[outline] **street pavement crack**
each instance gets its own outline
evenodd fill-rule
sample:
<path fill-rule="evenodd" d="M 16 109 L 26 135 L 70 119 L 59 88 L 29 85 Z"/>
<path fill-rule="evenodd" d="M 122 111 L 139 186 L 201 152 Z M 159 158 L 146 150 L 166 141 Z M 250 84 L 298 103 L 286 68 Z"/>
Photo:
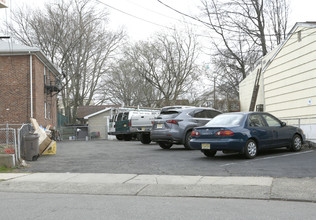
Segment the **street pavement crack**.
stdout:
<path fill-rule="evenodd" d="M 146 184 L 145 186 L 140 189 L 140 190 L 136 192 L 135 196 L 139 196 L 137 195 L 147 187 L 151 184 Z"/>
<path fill-rule="evenodd" d="M 136 175 L 129 179 L 121 183 L 124 184 L 133 179 L 134 179 L 139 176 L 137 173 Z"/>

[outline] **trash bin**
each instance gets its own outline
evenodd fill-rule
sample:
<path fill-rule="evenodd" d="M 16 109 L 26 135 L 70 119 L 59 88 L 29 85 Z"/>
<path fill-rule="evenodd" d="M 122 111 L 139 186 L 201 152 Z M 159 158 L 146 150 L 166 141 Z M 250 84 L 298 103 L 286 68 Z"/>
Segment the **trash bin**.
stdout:
<path fill-rule="evenodd" d="M 39 155 L 39 135 L 37 134 L 28 134 L 23 136 L 24 138 L 24 147 L 23 151 L 22 158 L 24 154 L 24 159 L 28 161 L 33 161 L 37 160 L 37 159 Z"/>

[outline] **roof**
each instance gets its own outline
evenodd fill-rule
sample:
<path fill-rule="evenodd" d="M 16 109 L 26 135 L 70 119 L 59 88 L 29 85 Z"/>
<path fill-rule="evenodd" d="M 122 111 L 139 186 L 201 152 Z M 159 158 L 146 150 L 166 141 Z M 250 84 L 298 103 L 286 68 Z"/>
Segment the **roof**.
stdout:
<path fill-rule="evenodd" d="M 262 70 L 262 74 L 267 69 L 274 59 L 276 57 L 283 47 L 295 32 L 295 30 L 299 27 L 305 27 L 312 28 L 316 28 L 316 22 L 297 22 L 290 31 L 287 37 L 277 48 L 272 56 L 263 67 Z M 262 60 L 264 58 L 263 56 Z"/>
<path fill-rule="evenodd" d="M 25 46 L 27 45 L 16 44 L 14 43 L 1 40 L 0 41 L 0 56 L 4 56 L 21 55 L 28 55 L 33 54 L 37 56 L 41 61 L 43 63 L 53 72 L 56 76 L 61 75 L 61 70 L 50 61 L 39 48 L 35 47 Z"/>
<path fill-rule="evenodd" d="M 98 115 L 107 111 L 111 110 L 111 108 L 106 108 L 104 109 L 99 111 L 91 114 L 84 117 L 84 119 L 89 119 L 91 117 Z"/>
<path fill-rule="evenodd" d="M 121 106 L 115 105 L 95 105 L 93 106 L 79 106 L 77 110 L 77 118 L 80 119 L 84 119 L 85 117 L 97 112 L 101 111 L 105 109 L 113 107 L 113 108 L 117 108 Z"/>

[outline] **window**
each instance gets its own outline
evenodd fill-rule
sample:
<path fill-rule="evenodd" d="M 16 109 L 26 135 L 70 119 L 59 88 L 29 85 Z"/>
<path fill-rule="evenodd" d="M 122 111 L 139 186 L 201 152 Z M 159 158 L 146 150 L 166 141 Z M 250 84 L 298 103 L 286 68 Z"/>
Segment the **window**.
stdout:
<path fill-rule="evenodd" d="M 265 124 L 261 116 L 259 115 L 250 115 L 248 121 L 248 122 L 249 127 L 264 127 L 265 125 Z"/>
<path fill-rule="evenodd" d="M 47 115 L 48 119 L 51 119 L 51 104 L 46 105 L 48 106 L 47 111 Z"/>
<path fill-rule="evenodd" d="M 46 72 L 46 77 L 47 79 L 46 80 L 49 85 L 50 83 L 50 74 L 49 70 L 47 71 Z M 47 69 L 46 67 L 45 69 Z"/>
<path fill-rule="evenodd" d="M 198 118 L 213 118 L 221 113 L 216 111 L 210 110 L 198 110 L 194 112 L 193 117 Z"/>
<path fill-rule="evenodd" d="M 44 85 L 46 85 L 47 81 L 46 71 L 46 67 L 44 65 Z"/>
<path fill-rule="evenodd" d="M 208 126 L 240 126 L 243 121 L 244 117 L 244 115 L 240 114 L 221 114 L 214 118 L 205 125 Z"/>
<path fill-rule="evenodd" d="M 276 119 L 268 115 L 263 115 L 263 117 L 266 121 L 270 128 L 271 127 L 277 127 L 281 126 L 280 122 Z"/>
<path fill-rule="evenodd" d="M 195 110 L 193 117 L 198 118 L 205 118 L 204 113 L 204 111 L 202 110 L 197 110 L 196 112 Z"/>
<path fill-rule="evenodd" d="M 47 119 L 47 102 L 44 102 L 44 111 L 45 119 Z"/>
<path fill-rule="evenodd" d="M 121 121 L 122 119 L 123 113 L 119 113 L 117 117 L 117 121 Z"/>
<path fill-rule="evenodd" d="M 128 119 L 129 112 L 124 112 L 122 118 L 123 122 L 125 120 L 129 120 Z"/>
<path fill-rule="evenodd" d="M 206 119 L 207 118 L 213 118 L 222 113 L 216 111 L 210 110 L 205 110 Z"/>

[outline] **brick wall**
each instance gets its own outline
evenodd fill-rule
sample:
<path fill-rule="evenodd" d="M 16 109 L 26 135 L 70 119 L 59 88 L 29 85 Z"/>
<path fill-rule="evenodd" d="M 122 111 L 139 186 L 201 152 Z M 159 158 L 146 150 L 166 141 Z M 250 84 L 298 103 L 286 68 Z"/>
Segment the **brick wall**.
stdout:
<path fill-rule="evenodd" d="M 30 58 L 29 54 L 24 56 L 0 56 L 0 87 L 1 85 L 0 94 L 0 124 L 11 123 L 9 124 L 18 123 L 16 124 L 25 123 L 29 123 L 29 119 L 31 114 L 30 101 Z M 33 83 L 33 117 L 37 120 L 39 124 L 45 126 L 50 125 L 57 126 L 57 114 L 56 95 L 52 94 L 48 94 L 44 92 L 44 64 L 34 55 L 32 55 L 32 61 L 33 71 L 32 75 Z M 51 118 L 45 117 L 45 101 L 50 106 Z M 54 75 L 47 69 L 47 72 L 50 76 L 50 80 L 54 81 L 55 79 Z"/>
<path fill-rule="evenodd" d="M 28 78 L 29 70 L 29 56 L 0 56 L 0 120 L 0 124 L 10 123 L 13 124 L 18 123 L 22 123 L 27 121 L 30 114 L 29 95 L 29 76 Z"/>

